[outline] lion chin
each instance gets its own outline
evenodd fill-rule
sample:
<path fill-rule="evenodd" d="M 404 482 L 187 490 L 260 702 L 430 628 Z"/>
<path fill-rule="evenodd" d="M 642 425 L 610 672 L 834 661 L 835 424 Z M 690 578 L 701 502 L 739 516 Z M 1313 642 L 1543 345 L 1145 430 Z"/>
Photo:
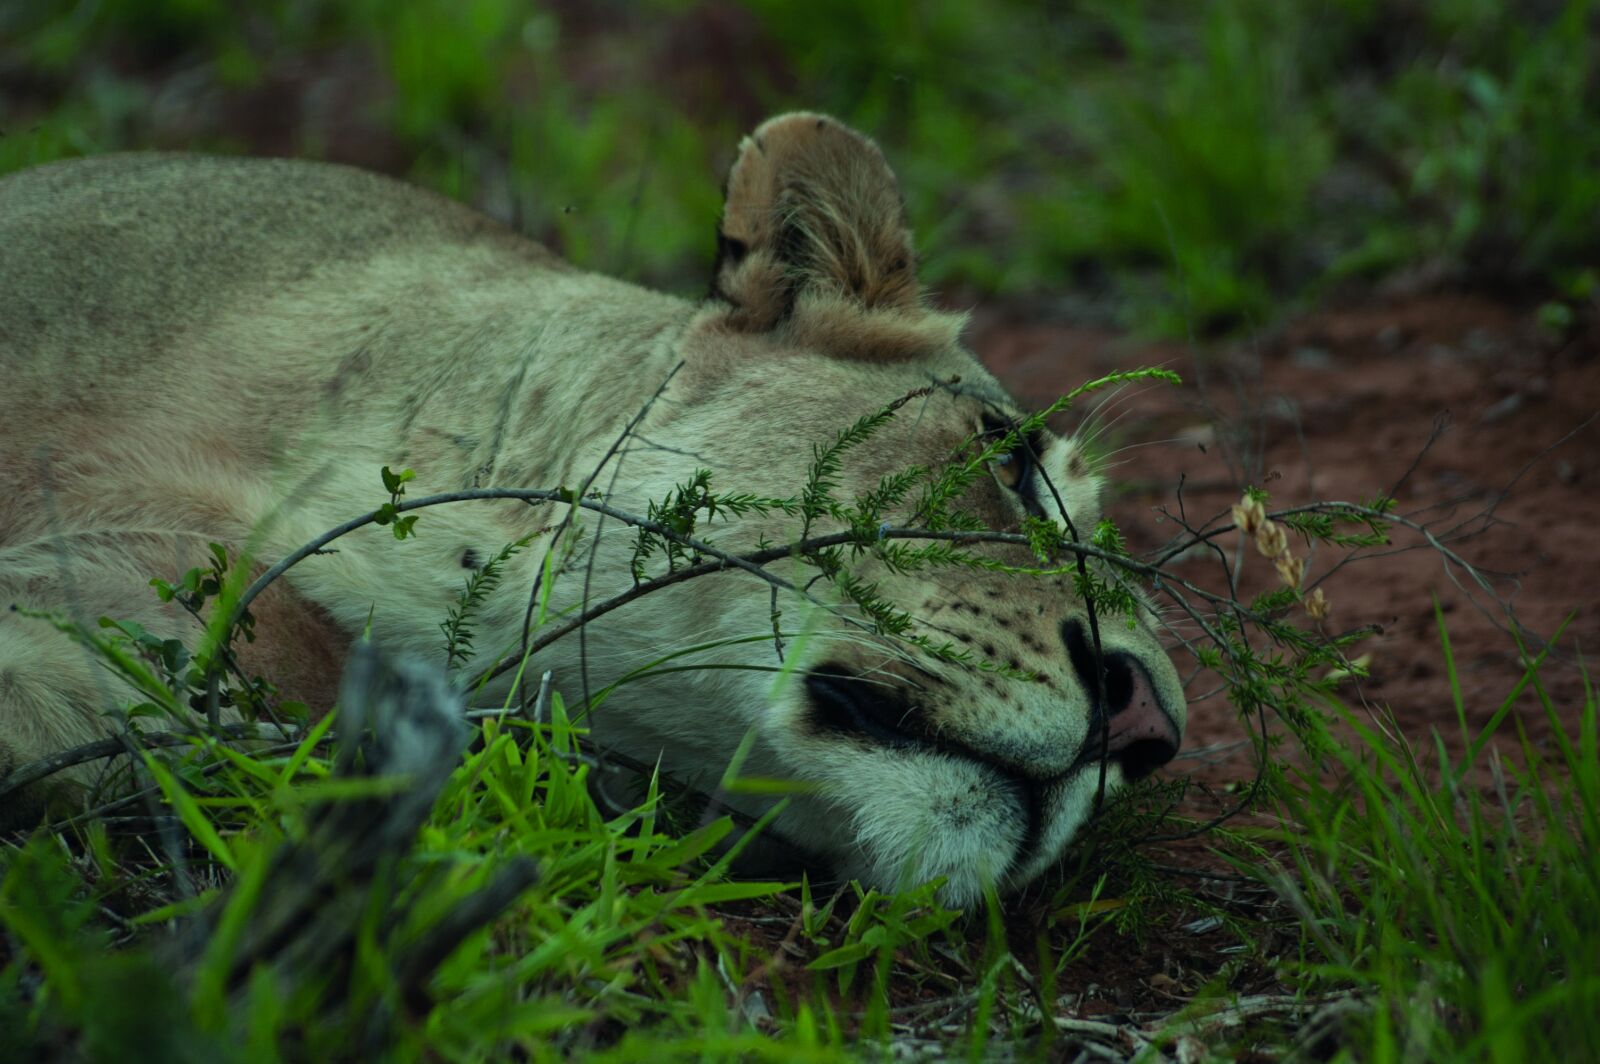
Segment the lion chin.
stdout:
<path fill-rule="evenodd" d="M 147 583 L 207 563 L 209 542 L 264 567 L 374 504 L 380 468 L 414 468 L 411 497 L 470 488 L 558 488 L 605 468 L 595 485 L 611 508 L 640 515 L 704 467 L 718 492 L 786 496 L 805 485 L 815 446 L 898 399 L 902 409 L 841 460 L 832 496 L 857 500 L 895 471 L 940 466 L 1024 415 L 960 341 L 964 318 L 926 305 L 897 179 L 872 140 L 821 114 L 773 117 L 743 140 L 729 175 L 708 297 L 693 302 L 583 271 L 471 209 L 386 178 L 326 163 L 126 154 L 47 165 L 0 180 L 0 605 L 86 618 L 109 616 L 193 644 L 199 628 Z M 1051 866 L 1106 792 L 1150 772 L 1177 752 L 1185 724 L 1184 695 L 1148 612 L 1100 625 L 1097 657 L 1089 613 L 1069 579 L 964 567 L 895 569 L 866 554 L 854 572 L 912 620 L 902 637 L 884 636 L 798 556 L 770 563 L 771 582 L 736 569 L 679 583 L 594 619 L 585 635 L 541 648 L 526 673 L 550 672 L 562 692 L 609 691 L 584 719 L 598 750 L 623 752 L 712 791 L 738 752 L 743 773 L 778 785 L 726 799 L 752 817 L 785 798 L 770 835 L 831 872 L 889 890 L 943 876 L 945 899 L 960 905 L 1028 883 Z M 367 526 L 292 568 L 261 600 L 242 666 L 324 713 L 348 646 L 365 632 L 385 650 L 443 661 L 439 624 L 468 574 L 511 542 L 531 536 L 477 614 L 477 645 L 488 655 L 519 646 L 529 587 L 557 550 L 552 617 L 631 588 L 634 530 L 579 512 L 584 548 L 565 569 L 553 533 L 565 506 L 497 501 L 432 507 L 407 541 Z M 57 629 L 19 611 L 0 611 L 0 772 L 109 734 L 107 710 L 134 697 Z M 1042 429 L 964 488 L 954 504 L 992 529 L 1016 531 L 1028 515 L 1090 529 L 1100 518 L 1102 479 L 1078 442 Z M 26 822 L 46 809 L 77 806 L 102 783 L 98 766 L 84 763 L 0 800 L 0 821 Z M 731 552 L 795 539 L 796 520 L 772 511 L 715 524 L 715 543 Z M 1025 546 L 992 542 L 971 552 L 1016 567 L 1036 564 Z M 671 653 L 675 669 L 613 682 Z M 644 410 L 624 449 L 605 461 L 624 424 Z M 506 693 L 504 677 L 475 695 L 489 705 Z"/>

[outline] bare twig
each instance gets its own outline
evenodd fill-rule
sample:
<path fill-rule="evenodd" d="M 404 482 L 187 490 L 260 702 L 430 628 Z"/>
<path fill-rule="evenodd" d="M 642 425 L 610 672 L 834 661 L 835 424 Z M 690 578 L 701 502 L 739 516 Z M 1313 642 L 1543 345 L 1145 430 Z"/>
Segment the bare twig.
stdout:
<path fill-rule="evenodd" d="M 118 756 L 130 752 L 129 743 L 133 743 L 134 749 L 196 745 L 200 745 L 204 740 L 192 734 L 177 732 L 128 732 L 67 749 L 21 766 L 0 779 L 0 799 L 72 766 L 99 759 Z M 261 732 L 261 725 L 250 723 L 221 725 L 214 737 L 234 739 L 256 739 L 267 738 Z"/>

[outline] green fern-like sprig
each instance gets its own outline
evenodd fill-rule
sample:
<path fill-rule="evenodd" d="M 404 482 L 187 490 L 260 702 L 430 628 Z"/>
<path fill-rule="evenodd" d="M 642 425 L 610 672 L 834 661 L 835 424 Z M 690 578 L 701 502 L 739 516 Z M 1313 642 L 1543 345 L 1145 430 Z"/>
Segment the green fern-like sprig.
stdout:
<path fill-rule="evenodd" d="M 446 670 L 452 671 L 467 663 L 475 654 L 473 643 L 475 633 L 474 616 L 488 596 L 493 593 L 503 579 L 505 564 L 546 530 L 540 530 L 506 545 L 494 556 L 468 577 L 462 590 L 439 627 L 445 638 Z"/>
<path fill-rule="evenodd" d="M 775 512 L 793 515 L 799 512 L 801 503 L 797 497 L 776 498 L 747 493 L 716 494 L 712 489 L 712 475 L 709 469 L 698 468 L 688 481 L 674 487 L 659 501 L 649 502 L 647 518 L 660 528 L 640 527 L 637 531 L 630 566 L 635 583 L 643 582 L 647 576 L 647 562 L 659 555 L 666 559 L 669 573 L 700 561 L 700 555 L 681 540 L 696 535 L 703 521 L 756 515 L 765 517 Z"/>

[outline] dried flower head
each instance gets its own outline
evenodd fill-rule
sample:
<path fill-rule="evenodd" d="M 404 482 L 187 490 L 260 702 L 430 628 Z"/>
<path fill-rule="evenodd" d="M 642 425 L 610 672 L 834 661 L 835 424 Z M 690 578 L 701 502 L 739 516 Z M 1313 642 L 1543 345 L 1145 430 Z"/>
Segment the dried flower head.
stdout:
<path fill-rule="evenodd" d="M 1331 610 L 1331 604 L 1325 596 L 1322 589 L 1318 587 L 1305 597 L 1304 602 L 1307 613 L 1313 619 L 1320 622 L 1327 618 Z"/>
<path fill-rule="evenodd" d="M 1257 548 L 1262 555 L 1274 559 L 1288 550 L 1287 536 L 1282 525 L 1270 520 L 1263 520 L 1255 534 Z"/>
<path fill-rule="evenodd" d="M 1298 588 L 1304 576 L 1305 566 L 1304 559 L 1294 557 L 1286 550 L 1275 558 L 1275 567 L 1280 578 L 1285 585 L 1292 588 Z"/>
<path fill-rule="evenodd" d="M 1253 534 L 1259 529 L 1266 518 L 1263 504 L 1246 493 L 1231 509 L 1232 518 L 1236 526 L 1246 534 Z"/>

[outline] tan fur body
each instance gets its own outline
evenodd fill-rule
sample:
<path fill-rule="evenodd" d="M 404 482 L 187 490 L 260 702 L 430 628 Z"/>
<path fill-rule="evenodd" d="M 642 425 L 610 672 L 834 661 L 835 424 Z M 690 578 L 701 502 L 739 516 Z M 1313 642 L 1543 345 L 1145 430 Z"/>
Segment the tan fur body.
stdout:
<path fill-rule="evenodd" d="M 902 219 L 881 217 L 893 179 L 870 141 L 814 115 L 775 120 L 752 137 L 733 172 L 715 297 L 698 305 L 577 270 L 466 208 L 382 177 L 318 163 L 122 155 L 50 166 L 0 180 L 0 600 L 91 621 L 105 614 L 192 641 L 196 622 L 157 601 L 147 582 L 201 564 L 211 539 L 267 563 L 382 500 L 379 467 L 416 469 L 411 497 L 460 488 L 575 486 L 680 360 L 684 365 L 619 463 L 597 483 L 613 505 L 637 512 L 703 465 L 719 490 L 789 495 L 801 486 L 812 445 L 908 390 L 959 374 L 962 384 L 911 407 L 849 465 L 844 498 L 905 464 L 939 462 L 989 410 L 1011 403 L 956 340 L 960 321 L 921 309 Z M 952 875 L 951 897 L 971 900 L 983 875 L 1022 882 L 1047 865 L 1086 812 L 1081 774 L 1060 783 L 1024 854 L 1005 775 L 1060 777 L 1084 747 L 1088 718 L 1059 631 L 1082 607 L 1061 587 L 951 571 L 884 585 L 922 620 L 1052 678 L 1025 692 L 939 665 L 918 700 L 931 734 L 982 753 L 979 761 L 819 732 L 800 683 L 774 692 L 769 672 L 689 671 L 620 688 L 591 722 L 602 742 L 714 782 L 746 728 L 758 734 L 748 773 L 791 776 L 821 788 L 782 820 L 782 833 L 848 872 L 886 883 L 935 874 Z M 299 565 L 263 601 L 249 666 L 324 709 L 346 646 L 368 623 L 381 646 L 442 660 L 440 623 L 474 561 L 562 516 L 559 507 L 493 502 L 430 508 L 405 543 L 372 526 Z M 0 772 L 107 732 L 103 711 L 128 695 L 79 648 L 38 620 L 0 613 Z M 733 574 L 691 581 L 607 616 L 588 635 L 594 686 L 679 646 L 770 629 L 767 586 Z M 517 559 L 477 625 L 485 655 L 514 646 L 543 541 Z M 826 658 L 914 683 L 901 654 L 863 639 L 857 629 L 826 620 L 806 651 L 806 668 Z M 1182 693 L 1150 634 L 1110 629 L 1108 640 L 1138 661 L 1166 713 L 1182 728 Z M 1043 456 L 1080 525 L 1097 509 L 1098 481 L 1073 462 L 1070 441 L 1056 441 Z M 627 588 L 630 536 L 613 524 L 601 538 L 591 598 Z M 577 640 L 565 640 L 532 664 L 577 698 Z M 730 548 L 791 538 L 795 522 L 776 518 L 716 531 Z M 992 484 L 973 503 L 998 526 L 1015 523 L 1021 510 Z M 705 659 L 773 665 L 771 644 L 743 644 Z M 57 800 L 93 786 L 92 764 L 58 779 Z M 0 810 L 0 820 L 35 816 L 39 791 Z M 580 600 L 582 572 L 557 583 L 558 607 Z M 807 613 L 799 600 L 784 605 L 795 624 Z"/>

